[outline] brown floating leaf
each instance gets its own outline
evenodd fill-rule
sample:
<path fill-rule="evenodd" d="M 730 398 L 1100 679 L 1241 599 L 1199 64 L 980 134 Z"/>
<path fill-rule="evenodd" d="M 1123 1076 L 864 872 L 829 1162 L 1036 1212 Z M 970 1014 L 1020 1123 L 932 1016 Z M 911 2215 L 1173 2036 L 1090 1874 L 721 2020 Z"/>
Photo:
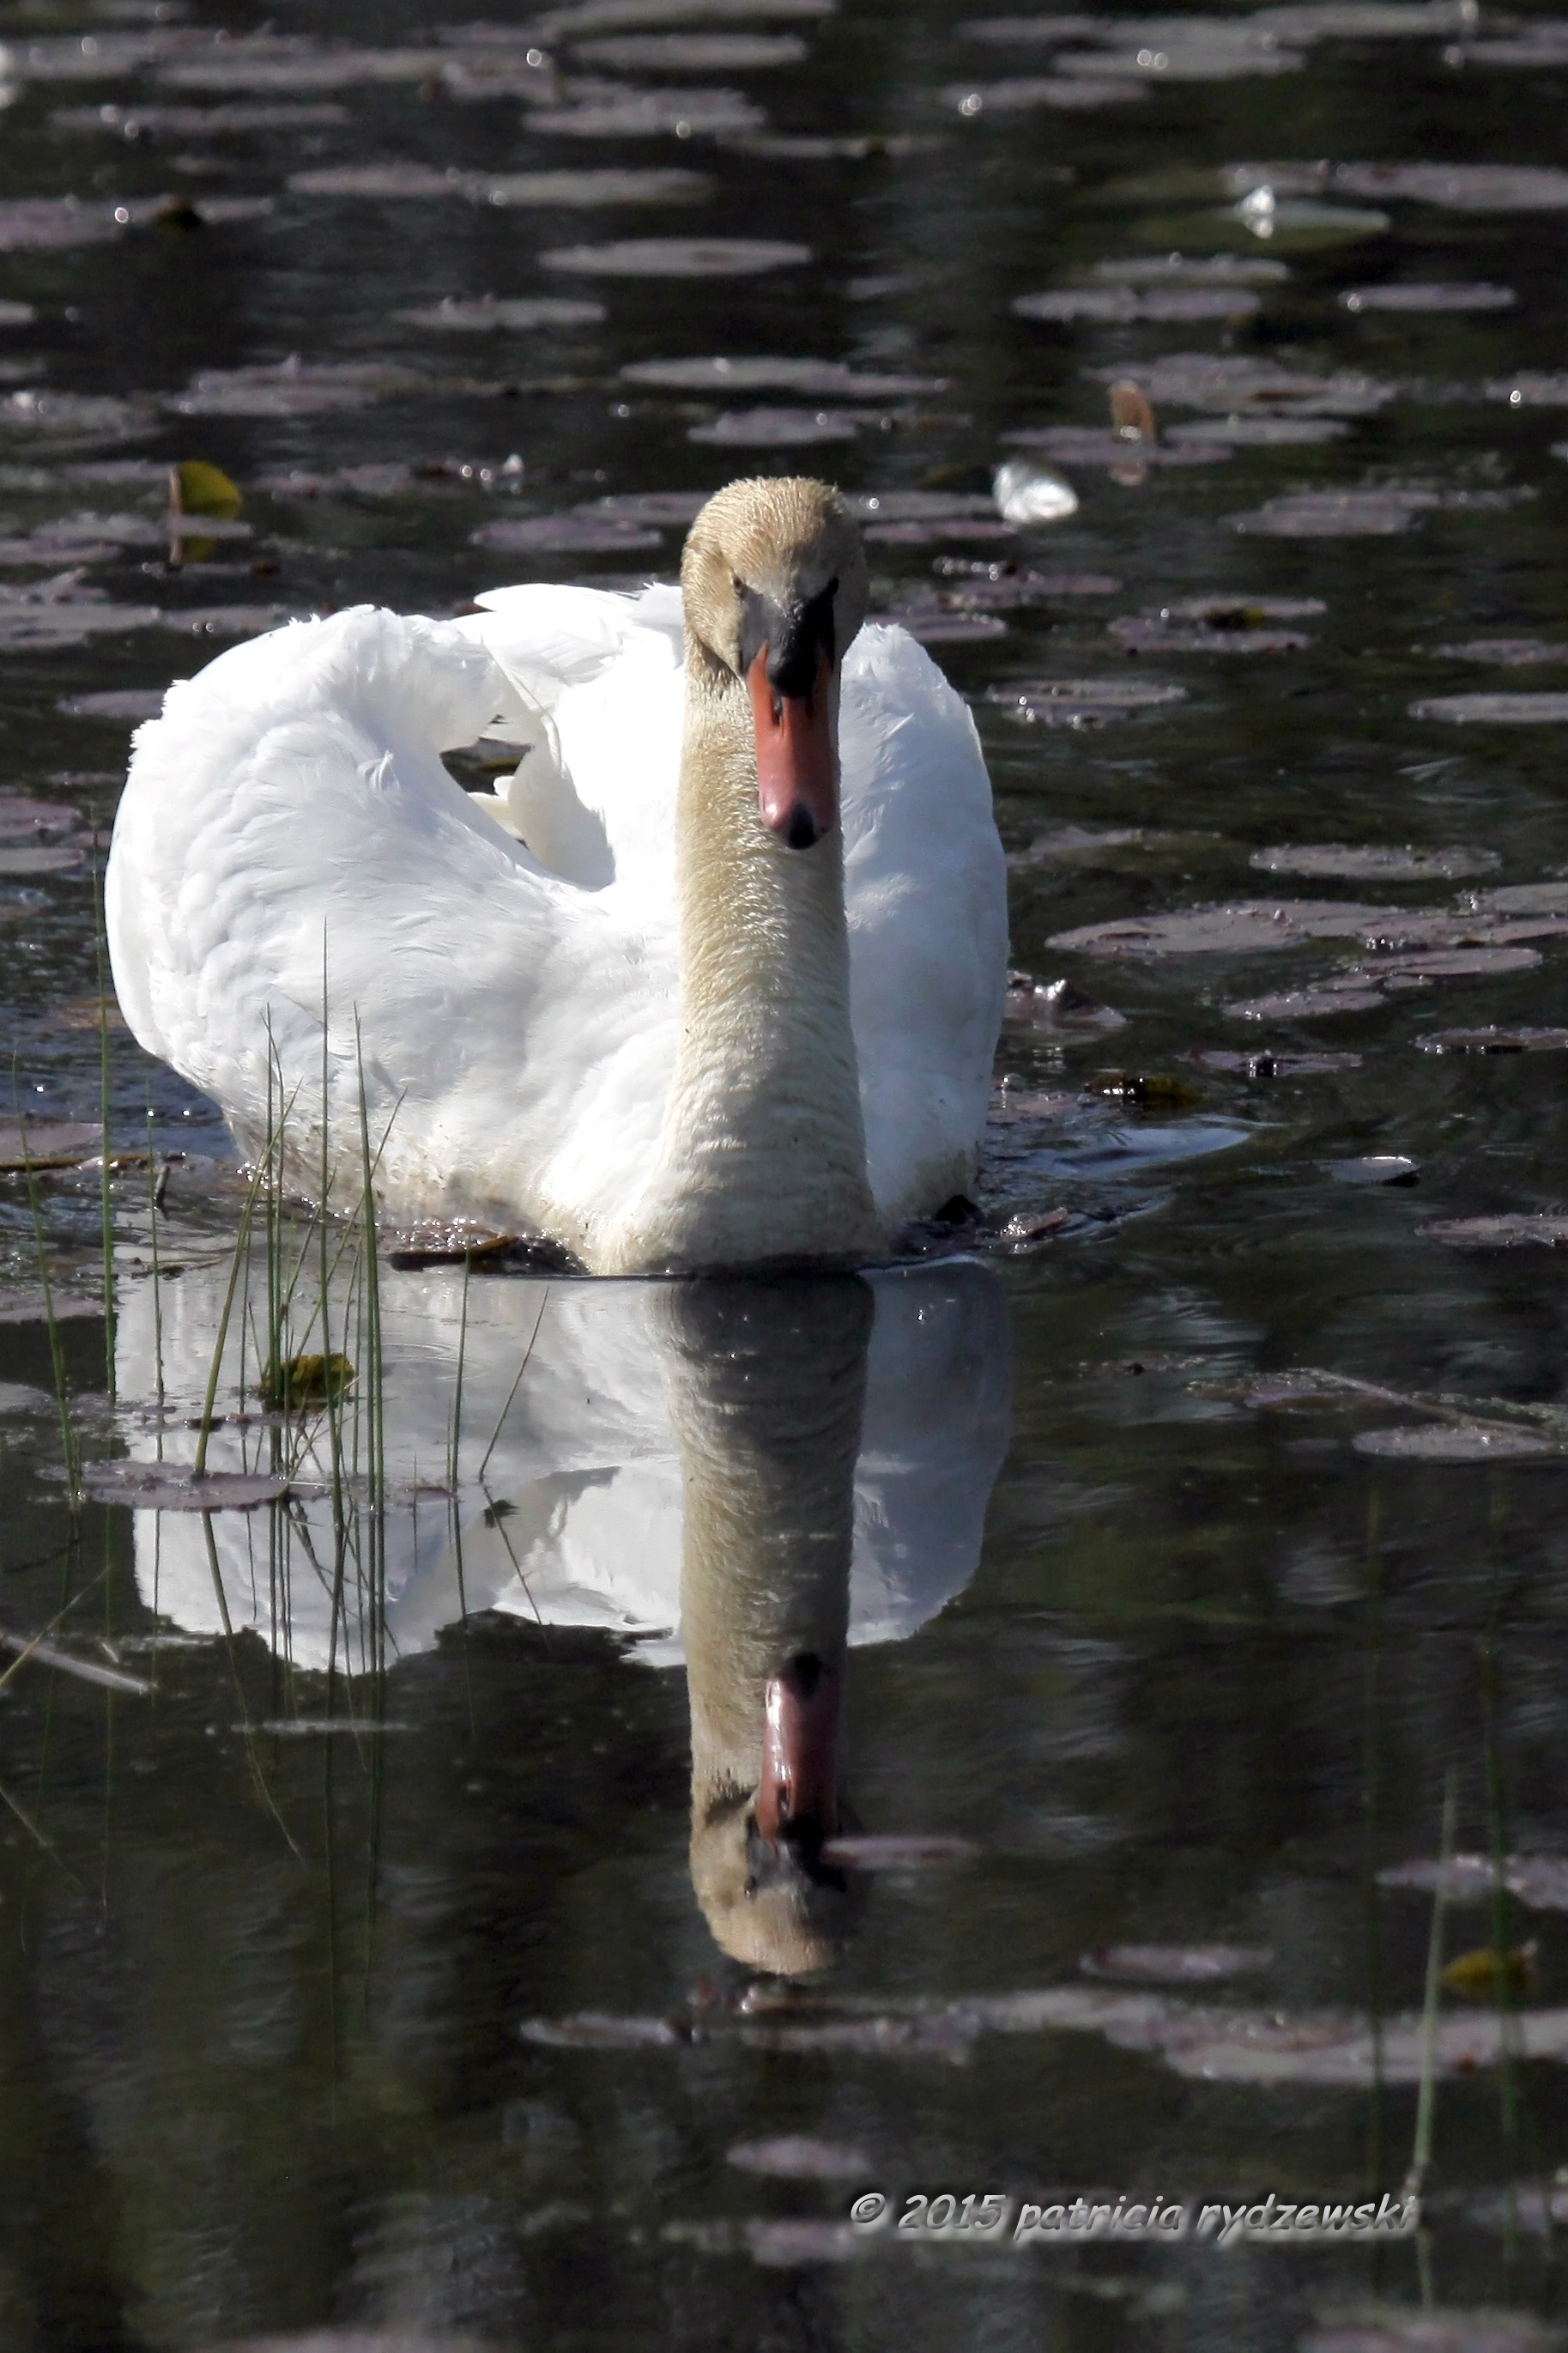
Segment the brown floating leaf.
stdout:
<path fill-rule="evenodd" d="M 869 1872 L 900 1872 L 938 1867 L 971 1860 L 980 1852 L 973 1843 L 963 1838 L 931 1835 L 888 1836 L 845 1834 L 825 1841 L 820 1853 L 830 1865 Z"/>
<path fill-rule="evenodd" d="M 276 1501 L 289 1492 L 288 1478 L 269 1474 L 215 1472 L 197 1476 L 184 1464 L 140 1460 L 116 1460 L 84 1465 L 82 1479 L 84 1490 L 94 1502 L 161 1511 L 196 1512 L 252 1509 Z"/>
<path fill-rule="evenodd" d="M 1113 430 L 1119 438 L 1153 442 L 1157 438 L 1157 425 L 1154 412 L 1147 397 L 1138 385 L 1129 380 L 1120 380 L 1111 385 L 1109 391 L 1109 403 Z"/>
<path fill-rule="evenodd" d="M 1423 1238 L 1457 1248 L 1508 1248 L 1531 1244 L 1551 1247 L 1568 1240 L 1568 1217 L 1522 1213 L 1504 1213 L 1429 1222 L 1417 1229 Z"/>
<path fill-rule="evenodd" d="M 1489 1947 L 1479 1947 L 1455 1957 L 1442 1970 L 1442 1983 L 1449 1990 L 1474 2000 L 1495 2000 L 1501 1991 L 1529 1994 L 1539 1989 L 1538 1941 L 1532 1938 L 1521 1946 L 1499 1952 Z"/>
<path fill-rule="evenodd" d="M 1352 1439 L 1352 1449 L 1363 1455 L 1438 1463 L 1465 1464 L 1507 1461 L 1562 1459 L 1563 1450 L 1552 1441 L 1526 1430 L 1508 1426 L 1475 1423 L 1405 1426 L 1363 1431 Z"/>
<path fill-rule="evenodd" d="M 1085 1976 L 1111 1981 L 1161 1985 L 1213 1984 L 1269 1968 L 1274 1957 L 1268 1949 L 1216 1944 L 1191 1946 L 1131 1945 L 1098 1947 L 1082 1956 L 1078 1966 Z"/>
<path fill-rule="evenodd" d="M 726 2163 L 739 2169 L 777 2179 L 831 2181 L 865 2181 L 870 2174 L 870 2165 L 859 2149 L 804 2135 L 791 2135 L 738 2143 L 728 2150 Z"/>

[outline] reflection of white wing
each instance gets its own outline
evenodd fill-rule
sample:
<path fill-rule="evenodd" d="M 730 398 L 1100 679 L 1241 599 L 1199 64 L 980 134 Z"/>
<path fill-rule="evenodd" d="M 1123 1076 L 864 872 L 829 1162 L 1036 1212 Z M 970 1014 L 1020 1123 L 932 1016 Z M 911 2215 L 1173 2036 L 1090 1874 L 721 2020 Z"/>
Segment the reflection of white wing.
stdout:
<path fill-rule="evenodd" d="M 460 1271 L 382 1274 L 388 1503 L 384 1533 L 386 1649 L 393 1659 L 430 1647 L 441 1629 L 482 1609 L 638 1638 L 637 1655 L 655 1664 L 678 1662 L 683 1479 L 667 1409 L 653 1286 L 637 1283 L 471 1280 L 466 1290 Z M 856 1504 L 850 1641 L 899 1640 L 913 1632 L 967 1581 L 978 1559 L 984 1508 L 1008 1439 L 1008 1328 L 1000 1285 L 986 1268 L 953 1261 L 871 1276 L 876 1305 Z M 369 1515 L 353 1512 L 339 1575 L 331 1498 L 331 1458 L 322 1417 L 281 1512 L 219 1513 L 210 1519 L 229 1618 L 307 1668 L 327 1665 L 336 1623 L 340 1662 L 353 1671 L 371 1658 Z M 165 1456 L 189 1461 L 227 1280 L 227 1266 L 189 1263 L 181 1279 L 160 1283 Z M 182 1628 L 217 1633 L 223 1621 L 202 1521 L 193 1514 L 137 1513 L 136 1568 L 142 1599 Z M 120 1397 L 135 1407 L 157 1393 L 153 1286 L 124 1284 L 117 1349 Z M 232 1414 L 209 1440 L 209 1470 L 268 1465 L 273 1430 Z M 254 1392 L 258 1349 L 253 1318 L 236 1315 L 224 1366 L 228 1406 L 237 1384 Z M 351 1486 L 363 1458 L 362 1411 L 348 1408 L 342 1445 Z M 447 1493 L 460 1352 L 462 1409 L 456 1499 Z M 156 1426 L 132 1430 L 132 1452 L 144 1460 L 158 1451 Z M 341 1299 L 329 1345 L 357 1354 Z M 321 1350 L 321 1327 L 293 1335 L 296 1349 Z"/>

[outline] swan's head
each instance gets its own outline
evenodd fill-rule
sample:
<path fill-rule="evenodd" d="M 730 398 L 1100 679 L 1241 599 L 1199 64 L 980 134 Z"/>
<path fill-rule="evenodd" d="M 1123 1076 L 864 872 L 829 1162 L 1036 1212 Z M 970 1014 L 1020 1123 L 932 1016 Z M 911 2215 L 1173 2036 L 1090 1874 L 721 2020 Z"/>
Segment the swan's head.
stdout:
<path fill-rule="evenodd" d="M 862 1905 L 861 1893 L 849 1876 L 825 1862 L 820 1850 L 841 1829 L 856 1827 L 838 1786 L 838 1728 L 842 1696 L 840 1674 L 814 1655 L 802 1653 L 790 1661 L 767 1684 L 760 1778 L 753 1790 L 722 1797 L 694 1827 L 690 1858 L 694 1887 L 714 1939 L 730 1957 L 752 1968 L 786 1976 L 813 1975 L 835 1962 Z"/>
<path fill-rule="evenodd" d="M 792 849 L 809 849 L 834 827 L 838 813 L 837 730 L 838 668 L 866 614 L 869 589 L 860 533 L 834 489 L 810 479 L 788 478 L 736 480 L 709 501 L 691 528 L 683 557 L 682 582 L 688 629 L 712 664 L 732 674 L 749 692 L 756 743 L 759 807 L 763 824 Z"/>

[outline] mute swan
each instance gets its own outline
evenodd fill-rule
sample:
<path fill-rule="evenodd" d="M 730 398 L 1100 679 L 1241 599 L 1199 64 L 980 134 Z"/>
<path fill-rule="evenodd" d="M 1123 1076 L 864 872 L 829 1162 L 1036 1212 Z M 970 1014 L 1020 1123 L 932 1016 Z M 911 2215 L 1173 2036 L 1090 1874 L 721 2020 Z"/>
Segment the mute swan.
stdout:
<path fill-rule="evenodd" d="M 107 926 L 119 998 L 137 1039 L 218 1101 L 244 1152 L 260 1155 L 271 1103 L 289 1104 L 290 1182 L 316 1191 L 324 1156 L 357 1189 L 361 1092 L 382 1151 L 376 1187 L 392 1220 L 470 1217 L 552 1237 L 596 1274 L 876 1256 L 903 1223 L 972 1188 L 1005 978 L 1005 879 L 985 770 L 968 711 L 922 650 L 900 628 L 863 625 L 868 590 L 858 532 L 834 491 L 805 480 L 733 482 L 698 516 L 684 551 L 681 588 L 627 596 L 536 586 L 490 592 L 475 617 L 447 624 L 360 607 L 240 645 L 169 691 L 163 716 L 139 729 L 106 878 Z M 438 757 L 494 726 L 533 742 L 501 806 L 465 796 Z"/>

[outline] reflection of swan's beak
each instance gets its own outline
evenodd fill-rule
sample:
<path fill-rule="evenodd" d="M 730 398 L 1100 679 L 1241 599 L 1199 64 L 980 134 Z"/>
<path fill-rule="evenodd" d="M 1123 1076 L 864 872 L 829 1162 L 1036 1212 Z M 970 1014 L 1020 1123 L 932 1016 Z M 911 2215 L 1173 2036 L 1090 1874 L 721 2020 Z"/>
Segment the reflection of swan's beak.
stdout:
<path fill-rule="evenodd" d="M 813 1653 L 801 1653 L 767 1683 L 761 1774 L 753 1814 L 759 1840 L 775 1851 L 783 1840 L 799 1851 L 809 1868 L 820 1845 L 838 1826 L 837 1772 L 841 1677 Z"/>

